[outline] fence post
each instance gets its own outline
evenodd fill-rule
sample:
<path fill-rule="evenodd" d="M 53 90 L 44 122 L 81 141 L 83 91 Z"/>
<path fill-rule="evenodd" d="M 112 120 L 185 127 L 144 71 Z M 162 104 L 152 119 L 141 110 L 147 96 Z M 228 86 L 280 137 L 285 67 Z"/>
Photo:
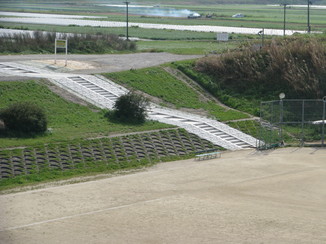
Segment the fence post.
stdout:
<path fill-rule="evenodd" d="M 280 99 L 280 136 L 282 142 L 283 140 L 283 99 Z"/>
<path fill-rule="evenodd" d="M 259 134 L 258 147 L 256 146 L 258 149 L 261 149 L 262 131 L 262 102 L 260 102 L 260 119 Z"/>
<path fill-rule="evenodd" d="M 57 56 L 57 42 L 55 39 L 55 59 L 54 64 L 56 64 Z"/>
<path fill-rule="evenodd" d="M 325 136 L 325 116 L 326 110 L 325 112 L 326 106 L 326 97 L 324 97 L 323 100 L 323 111 L 322 126 L 322 146 L 324 146 Z"/>
<path fill-rule="evenodd" d="M 305 115 L 304 117 L 305 109 L 305 100 L 303 100 L 302 103 L 302 114 L 301 129 L 301 146 L 304 146 L 304 121 Z"/>

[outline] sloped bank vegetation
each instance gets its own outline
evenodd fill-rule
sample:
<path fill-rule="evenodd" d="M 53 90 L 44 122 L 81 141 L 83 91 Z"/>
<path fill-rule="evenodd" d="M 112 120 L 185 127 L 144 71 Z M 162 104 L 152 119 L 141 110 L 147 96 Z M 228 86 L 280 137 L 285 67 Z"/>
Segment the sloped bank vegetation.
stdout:
<path fill-rule="evenodd" d="M 271 95 L 275 95 L 279 92 L 285 92 L 288 98 L 320 98 L 326 94 L 326 50 L 325 46 L 319 39 L 313 38 L 289 38 L 285 39 L 275 39 L 268 43 L 261 50 L 256 50 L 249 45 L 233 52 L 229 52 L 219 56 L 213 56 L 198 60 L 195 69 L 199 71 L 210 75 L 216 83 L 223 88 L 231 90 L 237 93 L 241 93 L 245 95 L 265 97 Z"/>
<path fill-rule="evenodd" d="M 53 31 L 53 33 L 47 32 L 35 31 L 32 34 L 28 33 L 16 34 L 9 34 L 5 35 L 0 38 L 0 53 L 53 53 L 54 49 L 54 45 L 56 37 L 62 39 L 68 39 L 69 52 L 74 54 L 91 53 L 96 53 L 100 54 L 105 53 L 110 53 L 114 51 L 132 51 L 136 50 L 136 46 L 135 42 L 123 40 L 117 35 L 113 34 L 98 34 L 94 35 L 86 34 L 72 34 L 74 35 L 63 34 L 59 35 Z"/>
<path fill-rule="evenodd" d="M 0 82 L 0 191 L 25 184 L 32 184 L 44 181 L 62 179 L 78 176 L 84 176 L 99 173 L 109 173 L 117 171 L 144 167 L 160 162 L 184 159 L 194 157 L 194 152 L 216 148 L 213 144 L 181 129 L 175 129 L 170 125 L 160 123 L 155 121 L 147 120 L 143 123 L 137 123 L 130 121 L 111 120 L 106 117 L 107 111 L 86 103 L 79 104 L 77 100 L 67 100 L 51 91 L 54 90 L 63 95 L 54 89 L 53 85 L 43 80 L 18 82 Z M 40 123 L 46 119 L 48 130 L 43 132 L 45 124 L 41 123 L 42 131 L 34 130 L 30 134 L 32 128 L 26 128 L 26 121 L 26 117 L 33 122 Z M 6 121 L 5 117 L 20 119 L 20 121 Z M 38 116 L 39 111 L 43 111 L 42 116 Z M 16 126 L 11 129 L 10 122 Z"/>
<path fill-rule="evenodd" d="M 277 99 L 280 92 L 284 92 L 287 98 L 296 99 L 294 98 L 319 99 L 326 95 L 326 53 L 325 38 L 290 37 L 292 38 L 286 38 L 274 39 L 267 43 L 260 49 L 252 45 L 245 45 L 233 51 L 227 52 L 221 55 L 208 56 L 198 60 L 194 63 L 189 63 L 177 64 L 178 68 L 196 80 L 209 91 L 227 105 L 258 115 L 258 105 L 261 100 Z"/>

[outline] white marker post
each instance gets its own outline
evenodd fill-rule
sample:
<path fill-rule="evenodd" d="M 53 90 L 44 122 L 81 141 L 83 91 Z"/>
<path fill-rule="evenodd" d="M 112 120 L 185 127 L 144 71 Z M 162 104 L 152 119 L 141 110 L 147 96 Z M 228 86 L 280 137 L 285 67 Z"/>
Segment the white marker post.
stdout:
<path fill-rule="evenodd" d="M 68 40 L 66 39 L 55 39 L 55 63 L 56 65 L 57 48 L 63 48 L 65 49 L 66 57 L 65 62 L 65 66 L 67 66 L 67 60 L 68 44 Z"/>

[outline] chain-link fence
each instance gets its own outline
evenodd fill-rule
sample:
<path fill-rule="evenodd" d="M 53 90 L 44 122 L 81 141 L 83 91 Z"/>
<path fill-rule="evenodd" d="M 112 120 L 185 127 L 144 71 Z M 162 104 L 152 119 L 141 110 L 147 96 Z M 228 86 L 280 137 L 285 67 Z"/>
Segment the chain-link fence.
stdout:
<path fill-rule="evenodd" d="M 260 119 L 259 138 L 257 147 L 261 149 L 266 149 L 278 146 L 284 144 L 298 145 L 302 146 L 307 145 L 325 146 L 325 130 L 326 102 L 326 98 L 322 99 L 312 100 L 289 100 L 287 99 L 275 101 L 261 102 Z"/>

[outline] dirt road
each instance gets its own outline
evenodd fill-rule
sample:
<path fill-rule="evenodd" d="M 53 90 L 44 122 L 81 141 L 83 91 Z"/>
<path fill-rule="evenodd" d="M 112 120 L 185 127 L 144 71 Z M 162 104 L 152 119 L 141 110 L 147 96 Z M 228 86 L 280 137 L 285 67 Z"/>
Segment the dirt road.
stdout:
<path fill-rule="evenodd" d="M 76 61 L 90 65 L 94 66 L 94 68 L 90 69 L 89 68 L 74 70 L 74 73 L 87 74 L 92 74 L 108 72 L 115 72 L 132 69 L 136 69 L 159 65 L 164 63 L 182 60 L 192 59 L 202 57 L 198 55 L 180 55 L 165 53 L 136 53 L 132 54 L 116 54 L 94 55 L 68 55 L 68 65 L 70 61 Z M 55 56 L 53 55 L 0 55 L 0 62 L 23 62 L 21 61 L 28 62 L 34 60 L 53 60 L 54 62 Z M 58 55 L 56 59 L 65 60 L 65 55 Z M 31 62 L 32 65 L 35 65 L 35 62 Z M 60 72 L 64 72 L 61 69 Z"/>
<path fill-rule="evenodd" d="M 251 150 L 223 153 L 222 158 L 200 162 L 192 160 L 164 163 L 137 173 L 117 176 L 89 182 L 51 187 L 32 191 L 4 195 L 0 195 L 0 243 L 18 244 L 87 243 L 114 243 L 154 243 L 251 243 L 326 243 L 326 150 L 310 148 L 286 148 L 273 151 L 258 152 Z"/>

